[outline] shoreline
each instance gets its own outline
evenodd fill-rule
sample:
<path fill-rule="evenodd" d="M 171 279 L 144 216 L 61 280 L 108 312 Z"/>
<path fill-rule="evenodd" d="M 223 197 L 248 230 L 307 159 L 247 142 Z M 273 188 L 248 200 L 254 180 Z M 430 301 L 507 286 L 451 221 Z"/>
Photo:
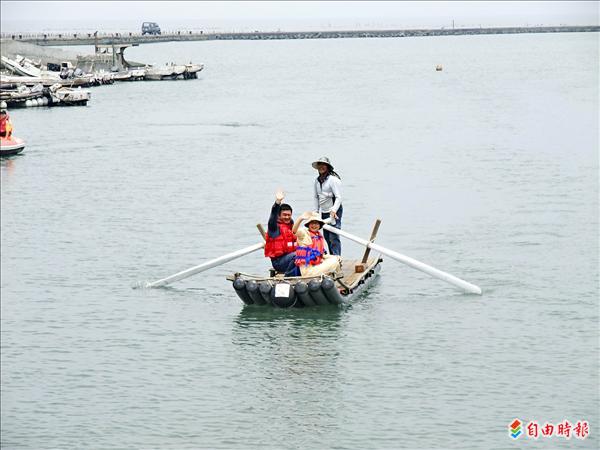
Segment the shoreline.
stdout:
<path fill-rule="evenodd" d="M 107 44 L 140 44 L 183 41 L 240 40 L 315 39 L 370 38 L 441 36 L 485 35 L 535 33 L 600 32 L 600 26 L 591 25 L 581 26 L 510 27 L 478 28 L 453 28 L 423 29 L 332 31 L 295 31 L 210 33 L 187 31 L 170 31 L 160 35 L 141 35 L 141 33 L 80 33 L 38 33 L 34 34 L 16 33 L 2 33 L 0 37 L 5 41 L 25 42 L 43 46 L 65 46 Z"/>

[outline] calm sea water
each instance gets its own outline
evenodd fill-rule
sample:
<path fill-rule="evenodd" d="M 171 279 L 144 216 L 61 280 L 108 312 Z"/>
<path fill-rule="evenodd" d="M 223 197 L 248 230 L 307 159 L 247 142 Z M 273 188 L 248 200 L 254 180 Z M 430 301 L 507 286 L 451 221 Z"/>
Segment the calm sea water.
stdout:
<path fill-rule="evenodd" d="M 88 107 L 11 110 L 16 135 L 29 143 L 23 156 L 1 160 L 1 439 L 3 448 L 280 449 L 515 448 L 598 448 L 599 417 L 598 198 L 599 34 L 506 35 L 392 39 L 176 43 L 150 45 L 126 50 L 128 59 L 153 63 L 195 61 L 207 65 L 199 80 L 121 84 L 94 88 Z M 276 188 L 283 187 L 297 214 L 312 207 L 313 159 L 327 155 L 344 181 L 345 230 L 367 238 L 375 218 L 383 219 L 377 242 L 482 286 L 484 296 L 464 295 L 450 286 L 386 258 L 378 282 L 349 309 L 270 310 L 243 306 L 225 276 L 236 271 L 263 273 L 269 264 L 257 253 L 159 290 L 131 289 L 136 282 L 161 278 L 261 240 L 254 224 L 266 221 Z M 509 438 L 508 426 L 516 418 L 541 423 L 588 420 L 592 434 L 584 440 Z M 360 246 L 344 241 L 344 255 L 361 255 Z"/>

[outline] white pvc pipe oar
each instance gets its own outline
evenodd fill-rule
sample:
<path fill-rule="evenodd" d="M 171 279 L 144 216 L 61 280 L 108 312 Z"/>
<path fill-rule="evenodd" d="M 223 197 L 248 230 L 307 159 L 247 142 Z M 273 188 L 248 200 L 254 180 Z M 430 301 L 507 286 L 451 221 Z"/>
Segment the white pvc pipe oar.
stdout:
<path fill-rule="evenodd" d="M 150 288 L 154 288 L 163 286 L 173 282 L 181 280 L 196 274 L 202 272 L 243 256 L 261 249 L 265 244 L 263 242 L 225 255 L 194 267 L 185 270 L 165 278 L 147 284 L 143 287 Z"/>
<path fill-rule="evenodd" d="M 435 268 L 409 257 L 388 249 L 379 245 L 358 237 L 329 225 L 324 225 L 324 229 L 347 238 L 392 258 L 424 273 L 458 287 L 469 293 L 481 295 L 482 291 L 480 287 L 465 281 L 452 275 Z"/>

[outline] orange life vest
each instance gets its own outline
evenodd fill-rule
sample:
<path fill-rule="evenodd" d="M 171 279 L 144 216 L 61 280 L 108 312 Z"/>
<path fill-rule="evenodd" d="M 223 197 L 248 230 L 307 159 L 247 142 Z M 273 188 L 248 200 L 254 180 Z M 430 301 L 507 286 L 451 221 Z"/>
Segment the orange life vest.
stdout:
<path fill-rule="evenodd" d="M 321 263 L 324 251 L 323 236 L 319 233 L 309 232 L 312 240 L 311 246 L 298 246 L 296 249 L 296 254 L 295 265 L 300 266 L 317 265 Z"/>
<path fill-rule="evenodd" d="M 296 237 L 292 231 L 292 223 L 287 224 L 278 221 L 279 235 L 274 238 L 270 237 L 269 233 L 266 234 L 266 241 L 264 249 L 264 256 L 272 258 L 277 258 L 285 254 L 292 252 L 296 250 Z"/>
<path fill-rule="evenodd" d="M 12 131 L 13 128 L 8 115 L 4 115 L 6 116 L 1 120 L 0 121 L 0 135 L 3 137 L 11 137 Z"/>

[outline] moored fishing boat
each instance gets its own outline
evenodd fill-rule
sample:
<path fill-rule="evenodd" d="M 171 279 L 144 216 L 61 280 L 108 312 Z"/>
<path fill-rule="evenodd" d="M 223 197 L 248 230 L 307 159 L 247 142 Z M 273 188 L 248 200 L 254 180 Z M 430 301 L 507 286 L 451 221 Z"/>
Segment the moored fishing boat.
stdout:
<path fill-rule="evenodd" d="M 143 68 L 128 68 L 128 69 L 117 72 L 112 73 L 112 77 L 114 81 L 139 81 L 144 79 L 147 71 Z"/>
<path fill-rule="evenodd" d="M 100 84 L 102 83 L 93 75 L 88 74 L 78 77 L 63 79 L 59 77 L 51 76 L 29 77 L 31 76 L 13 76 L 0 74 L 0 83 L 7 85 L 12 84 L 28 86 L 34 86 L 40 84 L 44 87 L 48 87 L 55 84 L 59 84 L 65 87 L 87 87 Z"/>
<path fill-rule="evenodd" d="M 34 101 L 41 100 L 44 96 L 44 88 L 40 83 L 32 87 L 28 87 L 23 85 L 13 85 L 9 88 L 8 86 L 0 91 L 0 100 L 4 101 L 9 107 L 20 106 L 31 106 L 31 102 Z"/>
<path fill-rule="evenodd" d="M 182 65 L 168 64 L 164 66 L 151 66 L 146 68 L 145 79 L 148 80 L 173 80 L 183 75 L 186 70 L 186 66 Z"/>
<path fill-rule="evenodd" d="M 115 81 L 130 81 L 132 77 L 132 75 L 129 71 L 125 70 L 124 71 L 116 72 L 112 73 L 112 79 Z"/>
<path fill-rule="evenodd" d="M 59 84 L 57 84 L 49 88 L 49 94 L 53 104 L 57 104 L 63 106 L 86 105 L 91 97 L 91 92 L 80 88 L 75 89 L 63 87 Z"/>
<path fill-rule="evenodd" d="M 134 81 L 139 81 L 144 80 L 146 73 L 145 69 L 140 67 L 136 67 L 138 68 L 130 68 L 128 69 L 131 74 L 131 80 Z"/>
<path fill-rule="evenodd" d="M 43 71 L 40 68 L 38 63 L 37 67 L 32 60 L 19 55 L 17 55 L 15 59 L 11 59 L 3 55 L 0 58 L 0 63 L 2 67 L 18 75 L 32 77 L 40 77 Z"/>
<path fill-rule="evenodd" d="M 15 137 L 0 137 L 0 157 L 11 156 L 16 155 L 23 151 L 25 147 L 25 143 L 22 139 Z"/>
<path fill-rule="evenodd" d="M 194 64 L 190 62 L 190 63 L 185 65 L 185 70 L 181 76 L 180 74 L 180 78 L 187 79 L 196 79 L 199 71 L 203 70 L 204 66 L 203 64 Z"/>

